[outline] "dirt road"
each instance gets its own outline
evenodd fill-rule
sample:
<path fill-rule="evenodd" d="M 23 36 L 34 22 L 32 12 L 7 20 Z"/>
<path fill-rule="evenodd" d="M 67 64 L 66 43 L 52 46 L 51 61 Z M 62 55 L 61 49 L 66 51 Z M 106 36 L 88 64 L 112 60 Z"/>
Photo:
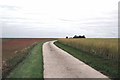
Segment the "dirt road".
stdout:
<path fill-rule="evenodd" d="M 80 61 L 72 56 L 68 53 L 55 46 L 53 43 L 55 41 L 50 41 L 45 43 L 44 43 L 43 47 L 43 51 L 44 67 L 44 78 L 108 78 L 108 77 L 104 75 L 92 68 L 81 61 Z"/>

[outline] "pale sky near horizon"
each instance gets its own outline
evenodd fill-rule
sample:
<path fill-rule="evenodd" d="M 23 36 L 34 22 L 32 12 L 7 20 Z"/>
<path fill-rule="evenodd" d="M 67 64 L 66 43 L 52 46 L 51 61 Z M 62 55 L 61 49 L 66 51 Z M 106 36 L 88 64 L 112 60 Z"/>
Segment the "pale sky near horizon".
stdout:
<path fill-rule="evenodd" d="M 118 3 L 120 0 L 0 0 L 0 26 L 2 29 L 2 34 L 0 37 L 11 38 L 52 38 L 69 36 L 80 35 L 86 35 L 86 37 L 93 38 L 117 38 L 118 36 Z"/>

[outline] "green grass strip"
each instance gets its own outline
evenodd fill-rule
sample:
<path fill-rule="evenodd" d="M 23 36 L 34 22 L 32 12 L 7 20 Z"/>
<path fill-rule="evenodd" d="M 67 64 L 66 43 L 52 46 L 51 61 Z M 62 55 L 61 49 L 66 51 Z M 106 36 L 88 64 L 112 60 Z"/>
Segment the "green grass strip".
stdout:
<path fill-rule="evenodd" d="M 69 46 L 62 44 L 61 43 L 57 41 L 58 42 L 53 43 L 56 45 L 60 48 L 64 50 L 73 56 L 82 61 L 94 68 L 104 74 L 110 77 L 111 78 L 118 78 L 118 63 L 111 60 L 105 59 L 104 59 L 101 57 L 87 53 L 82 51 Z"/>
<path fill-rule="evenodd" d="M 43 78 L 43 61 L 42 48 L 42 44 L 44 43 L 40 43 L 34 47 L 31 51 L 31 52 L 22 63 L 21 63 L 12 71 L 8 77 L 11 78 Z"/>

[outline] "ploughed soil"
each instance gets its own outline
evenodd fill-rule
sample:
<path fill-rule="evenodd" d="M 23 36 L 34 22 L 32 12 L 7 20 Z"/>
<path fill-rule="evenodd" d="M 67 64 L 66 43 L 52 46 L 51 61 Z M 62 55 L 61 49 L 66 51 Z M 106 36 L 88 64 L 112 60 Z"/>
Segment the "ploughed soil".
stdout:
<path fill-rule="evenodd" d="M 21 39 L 15 38 L 12 39 L 8 38 L 4 38 L 6 39 L 2 39 L 2 61 L 4 61 L 16 55 L 15 53 L 18 51 L 19 51 L 31 45 L 36 42 L 39 42 L 51 40 L 53 39 L 45 38 L 27 38 L 23 39 L 25 38 L 19 38 Z"/>
<path fill-rule="evenodd" d="M 17 38 L 9 39 L 11 38 L 4 38 L 6 39 L 2 39 L 2 77 L 4 77 L 4 78 L 8 75 L 9 75 L 10 72 L 21 62 L 22 62 L 29 52 L 37 43 L 38 42 L 42 42 L 52 40 L 54 39 L 44 38 L 24 38 L 26 39 L 21 38 L 17 39 L 19 38 L 15 39 Z"/>

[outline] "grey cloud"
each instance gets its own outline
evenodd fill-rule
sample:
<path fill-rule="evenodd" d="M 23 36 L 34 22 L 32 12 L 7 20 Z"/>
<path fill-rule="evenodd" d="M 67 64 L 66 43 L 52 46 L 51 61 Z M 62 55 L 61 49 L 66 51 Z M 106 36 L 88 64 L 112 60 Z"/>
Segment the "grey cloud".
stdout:
<path fill-rule="evenodd" d="M 0 5 L 0 9 L 1 8 L 12 10 L 16 10 L 20 8 L 16 6 L 4 5 Z"/>
<path fill-rule="evenodd" d="M 61 21 L 73 21 L 75 20 L 65 19 L 58 19 Z"/>
<path fill-rule="evenodd" d="M 53 19 L 49 19 L 50 14 L 46 15 L 47 13 L 44 15 L 44 13 L 38 11 L 38 13 L 33 11 L 34 12 L 30 11 L 26 12 L 26 13 L 22 15 L 24 16 L 16 17 L 13 15 L 8 15 L 9 13 L 4 15 L 0 17 L 0 22 L 2 22 L 3 31 L 2 32 L 2 37 L 8 37 L 8 38 L 12 37 L 21 38 L 26 37 L 24 38 L 31 37 L 31 38 L 38 37 L 61 37 L 70 36 L 79 35 L 77 34 L 83 35 L 83 34 L 87 36 L 88 37 L 96 37 L 100 38 L 107 37 L 117 37 L 118 33 L 117 24 L 117 15 L 116 11 L 111 12 L 104 15 L 100 17 L 99 16 L 94 18 L 94 16 L 92 16 L 93 18 L 79 19 L 81 15 L 75 16 L 79 18 L 75 19 L 71 19 L 71 17 L 70 16 L 66 17 L 59 17 L 59 15 L 54 19 L 57 21 L 48 21 L 46 20 L 51 20 Z M 20 7 L 5 5 L 0 5 L 0 9 L 1 8 L 5 9 L 5 11 L 10 10 L 17 10 Z M 25 14 L 32 15 L 34 17 L 29 16 L 28 17 L 30 18 L 24 18 L 25 16 Z M 46 17 L 45 18 L 38 15 L 46 16 L 48 16 L 48 18 Z M 39 18 L 35 19 L 34 16 L 34 15 Z M 42 18 L 43 20 L 45 22 L 42 22 Z M 10 11 L 10 12 L 14 12 L 15 11 Z M 50 15 L 53 16 L 55 15 Z"/>
<path fill-rule="evenodd" d="M 31 18 L 27 18 L 15 17 L 0 17 L 0 21 L 4 23 L 24 23 L 22 24 L 26 23 L 26 24 L 28 23 L 33 24 L 31 23 L 38 24 L 46 24 L 44 23 L 39 21 Z"/>
<path fill-rule="evenodd" d="M 22 19 L 26 20 L 27 18 L 15 17 L 9 17 L 1 16 L 0 19 Z"/>

